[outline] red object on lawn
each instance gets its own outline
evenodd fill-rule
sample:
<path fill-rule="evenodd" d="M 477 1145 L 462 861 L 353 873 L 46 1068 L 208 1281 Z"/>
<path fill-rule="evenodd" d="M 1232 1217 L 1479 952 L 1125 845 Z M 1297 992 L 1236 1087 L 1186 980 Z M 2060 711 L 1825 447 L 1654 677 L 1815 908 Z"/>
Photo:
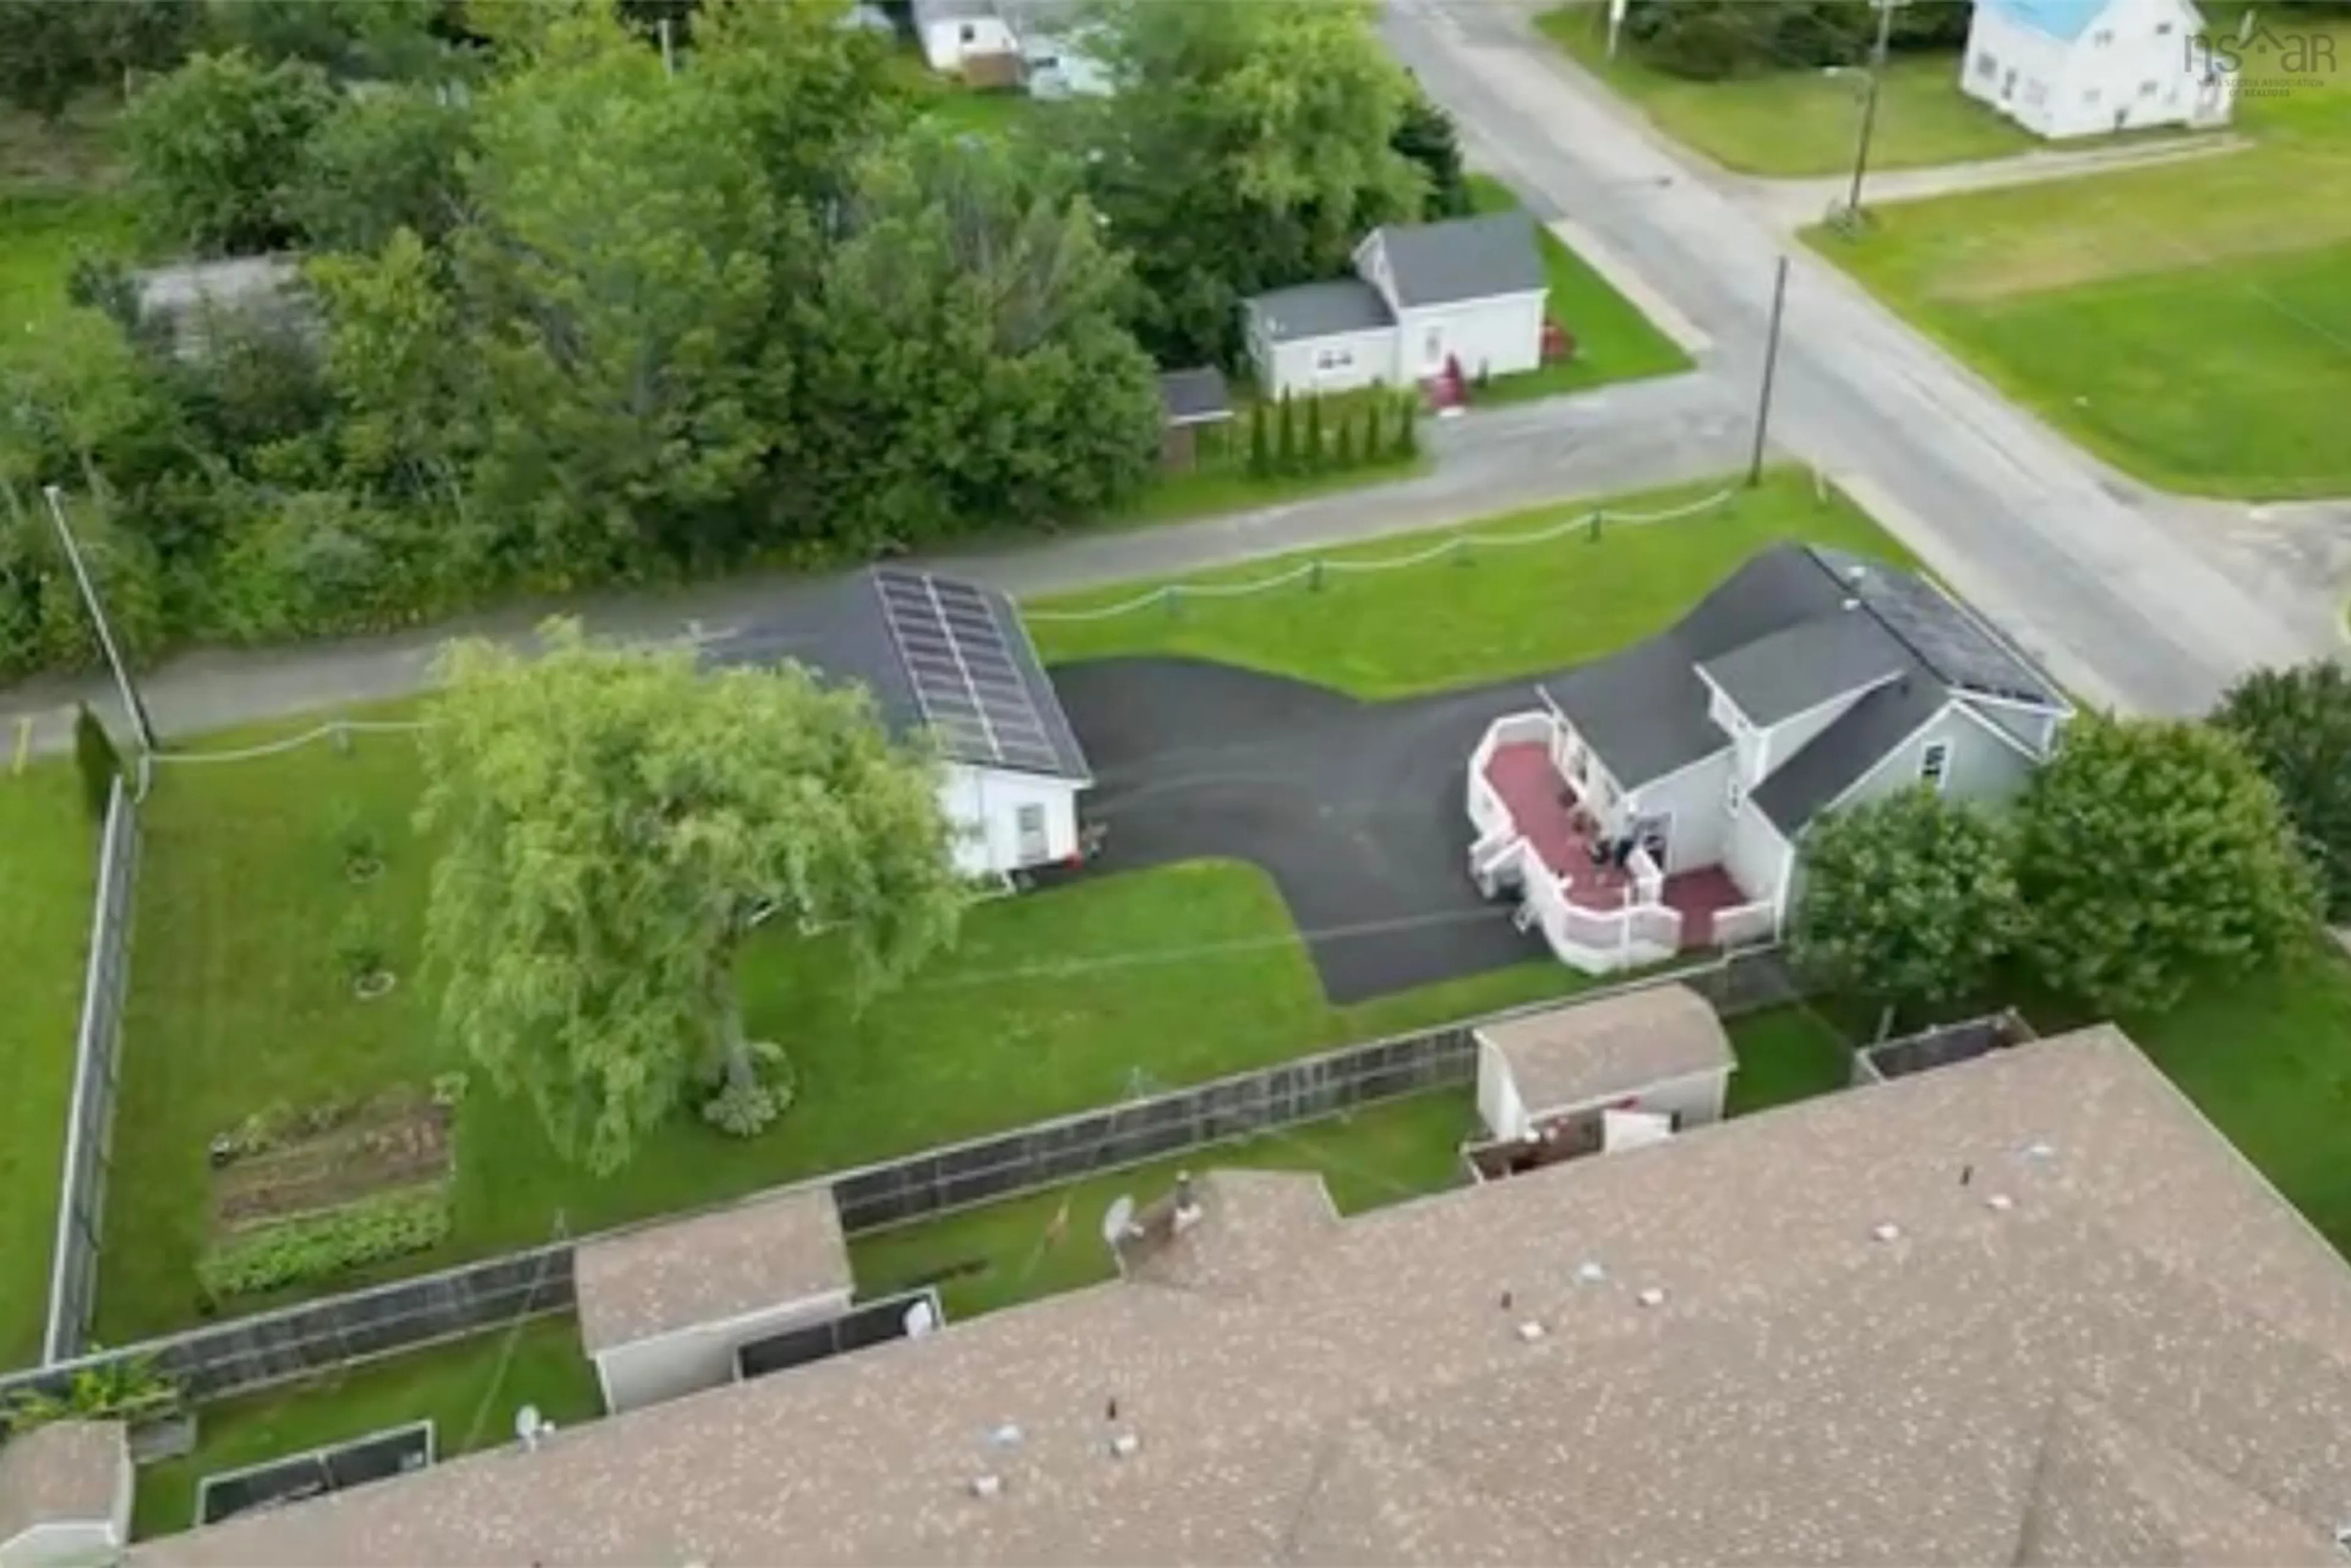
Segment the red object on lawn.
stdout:
<path fill-rule="evenodd" d="M 1578 343 L 1573 335 L 1557 322 L 1546 319 L 1542 330 L 1541 355 L 1544 362 L 1572 361 L 1577 352 Z"/>

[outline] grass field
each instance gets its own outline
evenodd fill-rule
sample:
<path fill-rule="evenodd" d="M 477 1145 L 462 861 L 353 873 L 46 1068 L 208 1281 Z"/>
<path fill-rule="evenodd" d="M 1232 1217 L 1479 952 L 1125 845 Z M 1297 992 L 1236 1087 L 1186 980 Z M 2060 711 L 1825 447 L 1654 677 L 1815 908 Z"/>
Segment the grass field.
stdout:
<path fill-rule="evenodd" d="M 1812 230 L 1806 239 L 1883 298 L 1977 365 L 2006 392 L 2116 465 L 2167 488 L 2265 499 L 2351 493 L 2351 449 L 2339 439 L 2339 411 L 2351 402 L 2351 69 L 2283 81 L 2255 59 L 2241 91 L 2238 127 L 2256 142 L 2245 151 L 2140 170 L 1882 207 L 1858 240 Z M 2294 28 L 2333 37 L 2335 58 L 2351 60 L 2351 21 L 2295 21 Z"/>
<path fill-rule="evenodd" d="M 193 1522 L 198 1486 L 204 1477 L 429 1418 L 435 1424 L 436 1454 L 443 1458 L 513 1441 L 515 1412 L 528 1403 L 559 1427 L 601 1415 L 601 1402 L 591 1366 L 581 1353 L 576 1321 L 565 1315 L 406 1355 L 354 1372 L 202 1408 L 197 1446 L 190 1455 L 144 1467 L 138 1472 L 133 1531 L 141 1539 L 186 1530 Z"/>
<path fill-rule="evenodd" d="M 1511 549 L 1468 547 L 1459 559 L 1388 572 L 1326 575 L 1319 591 L 1301 583 L 1248 598 L 1199 599 L 1087 623 L 1033 622 L 1037 645 L 1050 662 L 1144 653 L 1174 653 L 1219 660 L 1320 682 L 1367 698 L 1398 696 L 1555 668 L 1614 650 L 1664 627 L 1753 551 L 1775 541 L 1806 539 L 1907 561 L 1903 549 L 1841 496 L 1819 499 L 1807 478 L 1782 471 L 1713 510 L 1661 524 L 1606 524 L 1595 543 L 1581 529 L 1545 543 Z M 1532 532 L 1593 509 L 1582 502 L 1483 520 L 1469 530 L 1483 536 Z M 1455 535 L 1438 531 L 1321 553 L 1322 559 L 1388 559 L 1410 554 Z M 1618 512 L 1656 511 L 1686 505 L 1719 488 L 1698 486 L 1609 499 L 1604 506 Z M 1186 580 L 1228 583 L 1275 575 L 1310 558 L 1271 558 Z M 1134 597 L 1140 584 L 1040 603 L 1040 609 L 1085 609 Z"/>
<path fill-rule="evenodd" d="M 0 1097 L 0 1368 L 25 1364 L 38 1356 L 46 1315 L 47 1286 L 95 873 L 95 839 L 80 798 L 78 777 L 69 765 L 48 762 L 16 776 L 0 770 L 0 1082 L 6 1086 Z"/>
<path fill-rule="evenodd" d="M 1786 69 L 1717 81 L 1695 81 L 1648 66 L 1628 44 L 1613 62 L 1606 58 L 1606 5 L 1570 4 L 1543 14 L 1538 25 L 1562 50 L 1641 109 L 1660 130 L 1727 169 L 1764 177 L 1822 176 L 1850 169 L 1858 135 L 1863 75 L 1859 72 Z M 2039 141 L 1960 91 L 1957 54 L 1894 57 L 1885 74 L 1870 156 L 1873 168 L 1911 167 L 1995 158 L 2032 151 Z"/>
<path fill-rule="evenodd" d="M 135 212 L 116 189 L 120 174 L 111 143 L 112 103 L 95 97 L 75 103 L 57 125 L 45 124 L 32 115 L 0 105 L 0 323 L 21 323 L 63 305 L 73 262 L 78 254 L 128 255 L 136 238 Z"/>
<path fill-rule="evenodd" d="M 1845 1088 L 1850 1083 L 1851 1051 L 1844 1039 L 1825 1017 L 1801 1003 L 1737 1019 L 1729 1029 L 1740 1062 L 1731 1081 L 1727 1109 L 1729 1115 L 1744 1114 Z"/>
<path fill-rule="evenodd" d="M 1692 368 L 1689 357 L 1556 235 L 1538 224 L 1537 236 L 1549 282 L 1546 315 L 1573 336 L 1577 350 L 1571 359 L 1499 379 L 1471 393 L 1472 405 L 1524 402 L 1612 382 L 1677 373 Z M 1515 193 L 1491 176 L 1471 175 L 1468 181 L 1478 212 L 1509 211 L 1520 204 Z"/>

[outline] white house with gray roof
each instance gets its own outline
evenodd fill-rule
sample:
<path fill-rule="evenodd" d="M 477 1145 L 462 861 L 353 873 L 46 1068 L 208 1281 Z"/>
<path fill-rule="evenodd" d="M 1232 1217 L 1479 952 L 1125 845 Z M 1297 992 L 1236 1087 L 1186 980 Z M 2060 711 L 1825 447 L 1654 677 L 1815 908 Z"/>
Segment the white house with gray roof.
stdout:
<path fill-rule="evenodd" d="M 1501 375 L 1539 368 L 1542 360 L 1547 277 L 1531 217 L 1515 211 L 1424 224 L 1383 226 L 1367 236 L 1353 254 L 1354 277 L 1270 291 L 1251 298 L 1243 306 L 1245 339 L 1262 389 L 1267 396 L 1333 393 L 1377 384 L 1403 386 L 1431 380 L 1457 363 L 1464 376 Z"/>
<path fill-rule="evenodd" d="M 1656 961 L 1685 949 L 1761 940 L 1779 932 L 1799 888 L 1801 838 L 1823 813 L 1922 784 L 1956 798 L 1998 802 L 2016 793 L 2051 752 L 2072 709 L 2053 682 L 1970 610 L 1920 575 L 1828 548 L 1782 545 L 1755 556 L 1665 632 L 1539 686 L 1542 706 L 1496 720 L 1469 759 L 1466 805 L 1475 835 L 1468 870 L 1488 895 L 1515 897 L 1522 926 L 1541 929 L 1562 959 L 1593 973 Z"/>

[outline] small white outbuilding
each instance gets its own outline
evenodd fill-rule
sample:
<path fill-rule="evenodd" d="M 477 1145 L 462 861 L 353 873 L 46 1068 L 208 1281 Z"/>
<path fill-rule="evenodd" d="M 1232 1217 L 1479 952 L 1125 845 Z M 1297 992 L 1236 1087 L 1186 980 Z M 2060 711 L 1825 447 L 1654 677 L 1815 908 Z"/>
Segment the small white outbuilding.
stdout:
<path fill-rule="evenodd" d="M 1628 994 L 1522 1013 L 1477 1029 L 1479 1110 L 1493 1140 L 1532 1144 L 1562 1137 L 1597 1149 L 1637 1146 L 1685 1127 L 1720 1120 L 1736 1058 L 1719 1016 L 1701 996 L 1682 985 L 1658 985 Z"/>
<path fill-rule="evenodd" d="M 736 1377 L 737 1350 L 780 1331 L 836 1319 L 848 1312 L 854 1289 L 840 1215 L 829 1190 L 814 1188 L 767 1197 L 710 1213 L 603 1236 L 582 1243 L 575 1257 L 578 1315 L 584 1351 L 596 1366 L 608 1412 L 615 1414 L 731 1383 Z"/>

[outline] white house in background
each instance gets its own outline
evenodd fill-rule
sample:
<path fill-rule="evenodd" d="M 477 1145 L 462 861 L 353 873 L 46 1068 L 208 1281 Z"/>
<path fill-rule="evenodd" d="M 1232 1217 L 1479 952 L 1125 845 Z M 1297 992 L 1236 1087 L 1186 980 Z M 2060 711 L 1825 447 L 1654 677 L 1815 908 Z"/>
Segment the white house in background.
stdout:
<path fill-rule="evenodd" d="M 129 1544 L 134 1475 L 124 1426 L 119 1422 L 68 1419 L 47 1423 L 0 1443 L 0 1568 L 89 1568 L 118 1562 Z"/>
<path fill-rule="evenodd" d="M 2053 751 L 2072 709 L 2053 682 L 1963 606 L 1918 575 L 1836 549 L 1784 544 L 1754 556 L 1667 632 L 1539 685 L 1543 706 L 1498 718 L 1479 743 L 1468 767 L 1467 808 L 1475 836 L 1468 868 L 1487 896 L 1516 898 L 1520 926 L 1540 929 L 1561 959 L 1593 973 L 1657 961 L 1686 948 L 1740 945 L 1777 934 L 1800 888 L 1799 842 L 1822 814 L 1921 783 L 1955 797 L 1996 802 L 2016 793 Z"/>
<path fill-rule="evenodd" d="M 977 68 L 983 74 L 1010 61 L 1016 69 L 1020 48 L 1011 24 L 1001 13 L 996 0 L 912 0 L 911 16 L 917 41 L 929 66 L 937 72 L 960 74 Z"/>
<path fill-rule="evenodd" d="M 1279 289 L 1250 298 L 1242 307 L 1248 348 L 1266 395 L 1332 393 L 1376 384 L 1401 385 L 1428 381 L 1456 363 L 1466 377 L 1534 370 L 1542 362 L 1547 277 L 1531 220 L 1523 211 L 1513 211 L 1427 224 L 1384 226 L 1365 237 L 1353 255 L 1354 277 Z"/>
<path fill-rule="evenodd" d="M 1706 999 L 1682 985 L 1659 985 L 1623 996 L 1523 1012 L 1472 1030 L 1478 1051 L 1477 1104 L 1489 1136 L 1498 1144 L 1521 1146 L 1526 1165 L 1542 1165 L 1575 1155 L 1655 1142 L 1685 1129 L 1721 1120 L 1736 1058 L 1720 1019 Z"/>
<path fill-rule="evenodd" d="M 2038 135 L 2053 140 L 2159 126 L 2212 127 L 2228 123 L 2233 110 L 2238 74 L 2203 44 L 2204 19 L 2190 0 L 1976 0 L 1962 68 L 1962 89 Z"/>
<path fill-rule="evenodd" d="M 956 831 L 956 857 L 960 870 L 977 879 L 1072 862 L 1081 853 L 1076 800 L 1092 781 L 1087 761 L 1011 600 L 1001 592 L 972 583 L 900 568 L 872 568 L 782 600 L 768 616 L 737 632 L 705 642 L 704 662 L 715 666 L 797 662 L 836 682 L 864 686 L 893 733 L 925 733 L 942 763 L 941 808 Z"/>
<path fill-rule="evenodd" d="M 853 1290 L 850 1259 L 831 1191 L 819 1188 L 767 1198 L 688 1218 L 603 1236 L 582 1243 L 576 1252 L 578 1315 L 583 1348 L 596 1367 L 607 1411 L 614 1415 L 736 1381 L 737 1351 L 776 1333 L 840 1317 L 849 1310 Z"/>

